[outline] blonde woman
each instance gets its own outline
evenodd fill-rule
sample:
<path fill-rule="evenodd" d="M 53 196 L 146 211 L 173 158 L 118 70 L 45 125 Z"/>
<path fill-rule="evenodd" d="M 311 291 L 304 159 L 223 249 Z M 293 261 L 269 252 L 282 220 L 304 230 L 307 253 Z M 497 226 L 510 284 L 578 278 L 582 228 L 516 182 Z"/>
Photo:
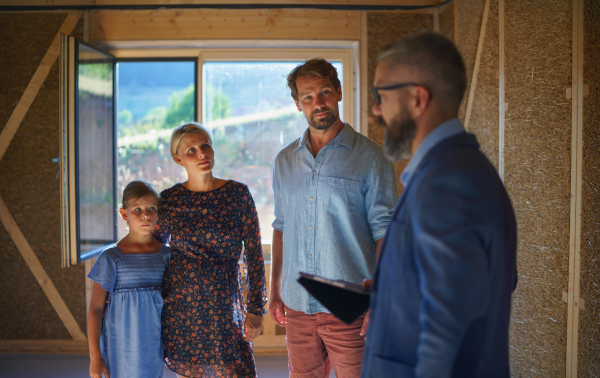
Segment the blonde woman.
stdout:
<path fill-rule="evenodd" d="M 266 299 L 265 275 L 258 218 L 254 202 L 247 186 L 235 181 L 215 178 L 212 173 L 215 161 L 211 136 L 200 123 L 188 123 L 175 129 L 172 135 L 170 149 L 173 160 L 187 170 L 188 180 L 161 192 L 160 218 L 153 235 L 162 242 L 170 241 L 172 260 L 165 273 L 163 293 L 165 304 L 162 315 L 162 331 L 166 365 L 180 377 L 257 377 L 250 341 L 260 334 Z M 242 283 L 238 263 L 242 248 L 248 292 L 246 304 L 243 303 Z"/>

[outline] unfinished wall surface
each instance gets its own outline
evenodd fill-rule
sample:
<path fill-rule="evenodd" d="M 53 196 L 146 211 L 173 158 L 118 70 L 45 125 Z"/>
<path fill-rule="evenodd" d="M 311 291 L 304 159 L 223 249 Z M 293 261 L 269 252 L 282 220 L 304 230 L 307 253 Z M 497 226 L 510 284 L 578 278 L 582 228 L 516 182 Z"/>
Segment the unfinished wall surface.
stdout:
<path fill-rule="evenodd" d="M 476 54 L 480 31 L 485 0 L 457 0 L 456 9 L 457 7 L 457 39 L 456 44 L 463 57 L 465 63 L 467 76 L 467 90 L 463 101 L 459 110 L 459 119 L 464 122 L 468 95 L 474 67 Z"/>
<path fill-rule="evenodd" d="M 475 134 L 483 152 L 498 170 L 498 150 L 499 138 L 498 134 L 499 124 L 499 108 L 498 47 L 499 39 L 498 16 L 498 1 L 490 1 L 490 5 L 481 56 L 476 88 L 468 131 Z M 468 91 L 462 104 L 467 104 Z M 479 30 L 475 44 L 477 45 L 479 38 Z M 470 67 L 472 73 L 474 67 Z"/>
<path fill-rule="evenodd" d="M 571 2 L 564 0 L 537 1 L 533 0 L 506 0 L 505 14 L 506 96 L 507 104 L 505 142 L 505 183 L 514 206 L 518 225 L 518 258 L 519 282 L 513 297 L 510 336 L 511 371 L 513 377 L 564 377 L 566 370 L 567 306 L 561 299 L 562 292 L 567 290 L 568 282 L 570 220 L 571 100 L 565 99 L 565 89 L 571 86 L 572 17 Z"/>
<path fill-rule="evenodd" d="M 455 16 L 454 9 L 455 7 L 453 3 L 450 4 L 440 9 L 439 24 L 439 32 L 454 42 L 455 26 Z"/>
<path fill-rule="evenodd" d="M 433 18 L 431 14 L 423 13 L 378 12 L 369 12 L 367 25 L 368 35 L 368 79 L 369 87 L 372 86 L 376 64 L 377 55 L 379 50 L 399 37 L 408 34 L 413 33 L 422 29 L 433 29 Z M 376 120 L 370 112 L 368 131 L 368 136 L 379 144 L 383 146 L 384 134 L 384 129 L 376 124 Z M 400 175 L 408 160 L 396 164 L 397 175 Z M 372 99 L 369 95 L 368 108 L 372 108 Z M 403 189 L 401 183 L 399 183 L 399 191 Z"/>
<path fill-rule="evenodd" d="M 59 74 L 57 61 L 52 68 L 0 163 L 0 195 L 44 268 L 81 328 L 85 331 L 85 295 L 83 266 L 61 269 L 60 204 L 60 181 L 56 178 L 58 167 L 51 159 L 59 157 L 59 103 Z M 0 339 L 72 339 L 36 280 L 4 227 L 0 226 L 0 323 Z M 0 128 L 3 128 L 66 17 L 66 13 L 0 13 L 0 20 L 0 66 Z M 81 22 L 74 32 L 81 33 Z"/>
<path fill-rule="evenodd" d="M 584 83 L 589 85 L 589 95 L 583 98 L 583 154 L 581 239 L 580 262 L 581 269 L 580 296 L 585 302 L 585 309 L 579 312 L 578 357 L 578 377 L 596 377 L 600 376 L 600 239 L 600 119 L 599 111 L 600 101 L 600 2 L 593 0 L 587 0 L 584 4 Z"/>

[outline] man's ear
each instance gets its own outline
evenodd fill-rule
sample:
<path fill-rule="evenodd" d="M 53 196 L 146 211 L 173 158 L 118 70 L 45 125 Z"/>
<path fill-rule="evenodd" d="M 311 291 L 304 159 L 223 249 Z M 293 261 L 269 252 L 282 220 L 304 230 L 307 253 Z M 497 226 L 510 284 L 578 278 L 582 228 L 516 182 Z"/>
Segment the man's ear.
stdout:
<path fill-rule="evenodd" d="M 120 208 L 119 211 L 120 214 L 124 221 L 128 221 L 128 218 L 126 210 L 124 208 Z"/>
<path fill-rule="evenodd" d="M 431 99 L 431 95 L 428 89 L 422 86 L 415 86 L 411 92 L 413 99 L 413 106 L 411 110 L 412 115 L 413 119 L 421 117 L 426 111 L 429 105 Z"/>
<path fill-rule="evenodd" d="M 340 84 L 337 89 L 338 101 L 338 102 L 342 101 L 342 89 L 341 84 Z"/>

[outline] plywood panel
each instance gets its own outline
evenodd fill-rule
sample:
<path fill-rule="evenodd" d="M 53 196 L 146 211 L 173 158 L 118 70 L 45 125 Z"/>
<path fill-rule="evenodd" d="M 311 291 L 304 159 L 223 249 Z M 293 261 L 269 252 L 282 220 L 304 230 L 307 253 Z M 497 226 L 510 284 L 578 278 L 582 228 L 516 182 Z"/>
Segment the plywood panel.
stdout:
<path fill-rule="evenodd" d="M 157 10 L 94 10 L 91 15 L 91 37 L 93 41 L 104 40 L 143 40 L 182 39 L 292 39 L 359 40 L 359 12 L 351 11 L 304 9 L 259 9 L 255 10 L 215 9 L 159 9 Z"/>
<path fill-rule="evenodd" d="M 570 2 L 562 0 L 539 1 L 506 0 L 505 7 L 506 100 L 507 104 L 505 139 L 505 183 L 515 208 L 518 226 L 518 255 L 519 283 L 513 297 L 510 342 L 510 356 L 512 377 L 564 377 L 567 334 L 567 306 L 562 300 L 562 292 L 567 290 L 568 282 L 571 164 L 571 101 L 564 98 L 565 89 L 571 85 L 571 33 L 572 15 Z"/>
<path fill-rule="evenodd" d="M 0 163 L 0 194 L 23 233 L 81 329 L 85 329 L 85 292 L 83 266 L 76 266 L 66 270 L 61 268 L 60 255 L 60 200 L 59 183 L 56 177 L 58 168 L 51 159 L 58 157 L 58 64 L 55 63 L 25 117 Z M 4 229 L 0 230 L 0 306 L 0 338 L 11 339 L 58 339 L 70 337 Z M 27 13 L 0 14 L 0 33 L 2 54 L 0 76 L 3 105 L 0 109 L 0 118 L 5 117 L 0 125 L 4 125 L 59 28 L 66 17 L 66 13 Z M 74 33 L 81 35 L 81 22 Z"/>
<path fill-rule="evenodd" d="M 585 302 L 585 310 L 579 312 L 578 353 L 578 377 L 589 377 L 600 376 L 600 328 L 598 324 L 600 316 L 600 149 L 600 117 L 598 113 L 600 106 L 600 2 L 592 0 L 586 0 L 584 4 L 584 84 L 588 84 L 590 89 L 589 95 L 583 98 L 583 154 L 582 199 L 580 266 L 581 277 L 580 286 L 580 296 Z"/>
<path fill-rule="evenodd" d="M 413 33 L 423 29 L 433 29 L 433 18 L 431 14 L 419 13 L 379 12 L 368 12 L 367 22 L 368 28 L 368 82 L 369 88 L 372 86 L 376 64 L 376 60 L 379 50 L 403 35 Z M 371 112 L 369 114 L 368 137 L 372 139 L 383 146 L 384 130 L 377 123 Z M 408 161 L 404 161 L 396 164 L 397 175 L 401 173 Z M 369 95 L 368 108 L 372 109 L 372 100 Z M 403 190 L 401 183 L 399 185 L 399 191 Z"/>

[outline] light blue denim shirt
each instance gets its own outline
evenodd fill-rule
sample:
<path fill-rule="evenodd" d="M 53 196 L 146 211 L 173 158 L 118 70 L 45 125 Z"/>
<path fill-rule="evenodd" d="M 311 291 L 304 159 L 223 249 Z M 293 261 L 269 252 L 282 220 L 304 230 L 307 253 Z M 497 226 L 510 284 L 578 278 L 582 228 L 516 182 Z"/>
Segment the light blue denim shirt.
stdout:
<path fill-rule="evenodd" d="M 417 150 L 410 160 L 401 174 L 400 179 L 405 188 L 407 186 L 413 176 L 414 172 L 428 152 L 434 148 L 437 144 L 446 139 L 461 133 L 465 132 L 464 127 L 458 118 L 454 118 L 444 122 L 428 134 L 419 146 Z"/>
<path fill-rule="evenodd" d="M 283 232 L 282 300 L 289 308 L 309 314 L 328 311 L 297 282 L 301 272 L 358 283 L 362 282 L 363 278 L 371 278 L 375 262 L 375 241 L 384 236 L 397 198 L 396 166 L 385 157 L 382 147 L 355 131 L 350 125 L 346 124 L 341 132 L 313 157 L 309 140 L 309 128 L 301 137 L 282 150 L 275 159 L 273 170 L 274 209 L 275 217 L 273 228 Z"/>

